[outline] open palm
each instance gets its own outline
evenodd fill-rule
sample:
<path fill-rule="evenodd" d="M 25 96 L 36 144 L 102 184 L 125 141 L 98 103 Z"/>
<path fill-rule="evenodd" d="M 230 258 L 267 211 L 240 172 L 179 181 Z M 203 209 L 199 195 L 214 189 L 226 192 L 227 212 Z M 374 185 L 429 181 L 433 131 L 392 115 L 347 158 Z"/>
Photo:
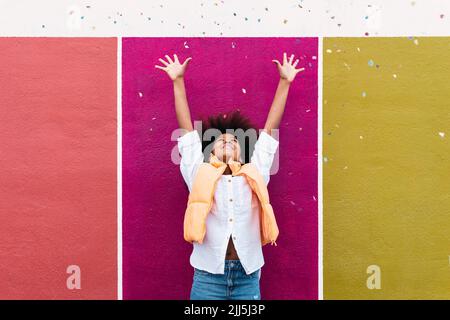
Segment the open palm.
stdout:
<path fill-rule="evenodd" d="M 160 58 L 159 57 L 159 61 L 166 67 L 158 66 L 160 65 L 155 65 L 155 68 L 161 69 L 167 73 L 171 80 L 175 80 L 175 79 L 183 77 L 185 73 L 187 66 L 189 62 L 192 58 L 190 57 L 185 60 L 183 64 L 180 64 L 180 63 L 176 54 L 174 54 L 174 60 L 171 59 L 169 55 L 165 55 L 166 58 L 168 62 Z"/>
<path fill-rule="evenodd" d="M 298 72 L 304 71 L 305 68 L 302 68 L 296 69 L 296 67 L 299 61 L 299 59 L 298 59 L 294 61 L 296 62 L 292 63 L 294 56 L 294 54 L 292 54 L 288 61 L 286 52 L 284 52 L 283 55 L 283 64 L 282 64 L 277 60 L 272 60 L 277 66 L 281 78 L 285 79 L 290 82 L 294 80 Z"/>

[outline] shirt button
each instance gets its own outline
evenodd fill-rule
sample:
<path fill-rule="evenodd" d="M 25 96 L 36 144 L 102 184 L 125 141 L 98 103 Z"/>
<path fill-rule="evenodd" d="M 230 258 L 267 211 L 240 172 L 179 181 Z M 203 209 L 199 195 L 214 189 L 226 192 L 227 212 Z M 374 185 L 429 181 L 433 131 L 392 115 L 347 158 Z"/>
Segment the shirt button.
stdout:
<path fill-rule="evenodd" d="M 231 179 L 229 179 L 228 182 L 231 182 Z"/>
<path fill-rule="evenodd" d="M 234 200 L 230 198 L 229 201 L 232 202 Z"/>
<path fill-rule="evenodd" d="M 232 222 L 234 220 L 231 218 L 230 217 L 229 222 Z"/>
<path fill-rule="evenodd" d="M 233 240 L 236 240 L 236 238 L 237 237 L 233 236 Z"/>

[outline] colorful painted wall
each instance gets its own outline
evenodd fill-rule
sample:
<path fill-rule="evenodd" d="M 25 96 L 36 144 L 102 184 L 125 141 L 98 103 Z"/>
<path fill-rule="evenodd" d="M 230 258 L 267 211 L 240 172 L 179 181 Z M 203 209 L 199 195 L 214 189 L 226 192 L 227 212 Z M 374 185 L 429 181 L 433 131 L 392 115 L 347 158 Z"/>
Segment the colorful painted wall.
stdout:
<path fill-rule="evenodd" d="M 111 38 L 0 38 L 0 146 L 0 299 L 117 299 L 117 171 L 116 112 L 117 108 L 116 63 L 117 39 Z"/>
<path fill-rule="evenodd" d="M 192 57 L 185 80 L 188 98 L 194 121 L 203 116 L 238 108 L 259 126 L 263 127 L 280 76 L 271 60 L 281 58 L 284 50 L 296 54 L 300 60 L 299 67 L 307 68 L 291 86 L 280 134 L 279 170 L 271 179 L 269 190 L 275 213 L 279 223 L 280 235 L 277 247 L 264 246 L 265 264 L 262 271 L 261 292 L 263 299 L 318 299 L 317 231 L 317 38 L 124 38 L 122 46 L 123 112 L 123 281 L 124 299 L 188 299 L 194 271 L 189 262 L 192 245 L 183 240 L 183 219 L 188 193 L 178 166 L 171 161 L 171 153 L 176 144 L 170 137 L 177 126 L 173 97 L 173 85 L 165 73 L 154 67 L 164 55 L 177 53 L 180 61 Z"/>
<path fill-rule="evenodd" d="M 390 38 L 324 38 L 323 121 L 323 171 L 324 299 L 450 299 L 449 257 L 450 251 L 450 160 L 450 148 L 448 136 L 450 132 L 450 88 L 448 77 L 450 70 L 450 38 L 429 37 L 425 38 L 408 37 Z"/>

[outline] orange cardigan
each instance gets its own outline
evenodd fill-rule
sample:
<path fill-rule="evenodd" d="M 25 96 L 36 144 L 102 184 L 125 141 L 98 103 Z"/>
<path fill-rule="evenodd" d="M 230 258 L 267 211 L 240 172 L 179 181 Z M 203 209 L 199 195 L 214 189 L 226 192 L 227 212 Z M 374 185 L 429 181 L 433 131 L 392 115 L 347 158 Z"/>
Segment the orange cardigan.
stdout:
<path fill-rule="evenodd" d="M 210 162 L 201 164 L 198 169 L 189 197 L 187 207 L 184 218 L 184 239 L 190 243 L 196 241 L 201 244 L 206 233 L 206 218 L 212 207 L 217 182 L 227 167 L 225 163 L 221 161 L 215 156 L 211 155 Z M 244 175 L 251 188 L 258 198 L 261 205 L 260 226 L 261 242 L 263 246 L 270 243 L 275 246 L 279 232 L 273 210 L 269 200 L 269 196 L 266 184 L 263 178 L 254 165 L 250 163 L 242 165 L 238 162 L 232 160 L 228 162 L 233 176 Z"/>

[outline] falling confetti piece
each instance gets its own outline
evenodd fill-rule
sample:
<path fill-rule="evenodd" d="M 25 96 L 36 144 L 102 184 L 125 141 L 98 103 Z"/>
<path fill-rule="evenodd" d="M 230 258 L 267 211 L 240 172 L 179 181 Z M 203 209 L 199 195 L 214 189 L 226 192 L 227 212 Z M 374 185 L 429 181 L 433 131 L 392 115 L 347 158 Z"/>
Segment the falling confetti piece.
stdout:
<path fill-rule="evenodd" d="M 346 166 L 342 169 L 346 170 L 348 167 Z"/>
<path fill-rule="evenodd" d="M 143 93 L 141 92 L 138 93 L 138 94 L 141 99 L 143 97 Z"/>
<path fill-rule="evenodd" d="M 363 136 L 360 135 L 359 138 L 362 139 L 363 139 Z"/>
<path fill-rule="evenodd" d="M 314 195 L 313 197 L 314 201 L 316 201 L 316 197 Z"/>
<path fill-rule="evenodd" d="M 152 120 L 156 120 L 156 117 L 152 117 L 151 121 Z"/>
<path fill-rule="evenodd" d="M 419 45 L 419 43 L 418 39 L 415 39 L 414 42 L 415 45 Z"/>
<path fill-rule="evenodd" d="M 184 47 L 187 48 L 189 48 L 189 44 L 188 46 L 187 41 L 184 42 Z"/>
<path fill-rule="evenodd" d="M 362 92 L 362 96 L 364 99 L 367 95 L 366 92 Z"/>
<path fill-rule="evenodd" d="M 326 52 L 328 53 L 332 53 L 332 50 L 331 49 L 327 49 Z"/>
<path fill-rule="evenodd" d="M 360 52 L 360 48 L 358 46 L 357 51 Z"/>
<path fill-rule="evenodd" d="M 236 46 L 235 42 L 232 42 L 231 45 L 232 48 L 234 49 Z"/>
<path fill-rule="evenodd" d="M 439 132 L 439 136 L 442 138 L 446 137 L 445 136 L 445 133 L 443 132 Z"/>
<path fill-rule="evenodd" d="M 312 60 L 317 60 L 317 57 L 316 56 L 312 56 Z"/>
<path fill-rule="evenodd" d="M 393 76 L 396 80 L 397 76 L 396 73 L 395 75 L 394 73 Z"/>
<path fill-rule="evenodd" d="M 324 157 L 324 162 L 328 162 L 328 158 L 326 157 Z"/>
<path fill-rule="evenodd" d="M 371 58 L 368 62 L 368 64 L 371 68 L 372 67 L 374 66 L 374 62 Z"/>
<path fill-rule="evenodd" d="M 291 205 L 295 206 L 297 204 L 293 201 L 290 201 Z"/>
<path fill-rule="evenodd" d="M 244 88 L 242 88 L 242 91 L 245 95 L 246 93 L 246 89 Z"/>

